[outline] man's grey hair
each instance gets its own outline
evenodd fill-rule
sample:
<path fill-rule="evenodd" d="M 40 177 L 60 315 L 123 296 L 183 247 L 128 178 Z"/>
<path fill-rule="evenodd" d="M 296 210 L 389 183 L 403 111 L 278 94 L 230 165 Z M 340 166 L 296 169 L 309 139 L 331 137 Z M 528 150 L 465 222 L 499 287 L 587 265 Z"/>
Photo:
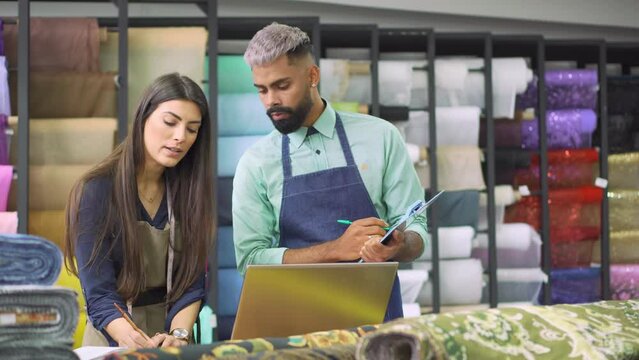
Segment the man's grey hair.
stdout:
<path fill-rule="evenodd" d="M 310 40 L 307 34 L 299 28 L 281 24 L 274 22 L 257 32 L 250 41 L 244 55 L 245 62 L 252 68 L 256 66 L 261 66 L 270 63 L 282 55 L 286 54 L 290 57 L 300 57 L 308 54 L 312 54 L 312 48 Z"/>

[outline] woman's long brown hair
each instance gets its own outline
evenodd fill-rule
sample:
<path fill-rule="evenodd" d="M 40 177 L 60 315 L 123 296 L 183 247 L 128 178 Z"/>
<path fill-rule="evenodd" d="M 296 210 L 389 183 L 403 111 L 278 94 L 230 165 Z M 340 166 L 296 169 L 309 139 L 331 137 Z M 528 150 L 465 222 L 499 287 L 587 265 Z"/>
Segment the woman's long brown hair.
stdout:
<path fill-rule="evenodd" d="M 137 109 L 131 133 L 126 138 L 109 156 L 77 181 L 70 193 L 66 211 L 65 263 L 68 270 L 78 276 L 78 267 L 74 261 L 76 243 L 80 232 L 78 219 L 79 207 L 85 184 L 94 179 L 106 177 L 112 179 L 113 186 L 109 205 L 96 232 L 95 242 L 91 256 L 86 266 L 94 266 L 98 260 L 98 249 L 104 249 L 106 244 L 110 243 L 109 254 L 113 252 L 114 238 L 120 236 L 123 256 L 123 266 L 117 280 L 118 292 L 124 299 L 134 301 L 145 288 L 145 278 L 142 243 L 135 239 L 137 216 L 136 203 L 138 197 L 136 171 L 144 166 L 145 155 L 144 126 L 149 116 L 161 103 L 171 100 L 189 100 L 197 105 L 202 115 L 201 124 L 196 140 L 184 158 L 175 167 L 164 170 L 169 185 L 176 225 L 175 233 L 181 235 L 182 251 L 176 252 L 175 258 L 180 261 L 173 280 L 173 287 L 167 297 L 169 303 L 175 302 L 197 279 L 205 269 L 208 251 L 214 229 L 213 206 L 213 181 L 210 138 L 211 122 L 206 98 L 197 84 L 187 77 L 174 73 L 162 76 L 149 86 L 142 97 Z"/>

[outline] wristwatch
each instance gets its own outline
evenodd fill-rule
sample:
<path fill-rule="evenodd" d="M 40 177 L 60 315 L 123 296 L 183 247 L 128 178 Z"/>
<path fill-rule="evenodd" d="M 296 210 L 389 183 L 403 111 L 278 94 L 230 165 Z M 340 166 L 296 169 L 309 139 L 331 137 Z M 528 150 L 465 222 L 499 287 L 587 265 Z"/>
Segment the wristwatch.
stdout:
<path fill-rule="evenodd" d="M 169 333 L 177 339 L 186 341 L 188 343 L 190 338 L 190 334 L 188 330 L 184 328 L 176 328 L 172 330 Z"/>

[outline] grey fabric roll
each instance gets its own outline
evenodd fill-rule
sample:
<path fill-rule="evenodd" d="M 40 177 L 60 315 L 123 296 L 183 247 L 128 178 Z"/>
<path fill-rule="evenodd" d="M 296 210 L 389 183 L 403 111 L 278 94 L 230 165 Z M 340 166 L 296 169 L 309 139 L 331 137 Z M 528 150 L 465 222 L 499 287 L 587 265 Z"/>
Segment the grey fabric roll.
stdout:
<path fill-rule="evenodd" d="M 70 349 L 72 342 L 72 337 L 78 321 L 79 308 L 75 291 L 66 288 L 51 286 L 23 285 L 19 286 L 0 286 L 0 309 L 2 309 L 3 317 L 0 323 L 0 347 L 18 348 L 16 342 L 27 342 L 36 347 L 53 344 L 68 345 Z M 4 353 L 1 349 L 0 353 Z"/>
<path fill-rule="evenodd" d="M 446 191 L 432 206 L 428 213 L 429 217 L 428 223 L 431 224 L 435 219 L 438 227 L 472 226 L 475 231 L 477 230 L 479 214 L 479 192 L 475 190 L 464 190 L 462 191 Z M 432 194 L 427 194 L 426 199 L 430 198 Z"/>
<path fill-rule="evenodd" d="M 11 344 L 4 344 L 0 345 L 0 352 L 3 360 L 31 360 L 36 359 L 59 360 L 79 360 L 79 357 L 74 353 L 70 341 L 68 344 L 50 343 L 37 344 L 31 341 L 24 341 Z"/>
<path fill-rule="evenodd" d="M 4 234 L 0 236 L 0 285 L 23 285 L 27 284 L 42 285 L 50 285 L 54 283 L 58 277 L 62 266 L 62 254 L 59 248 L 54 244 L 43 238 L 31 235 L 17 234 Z"/>

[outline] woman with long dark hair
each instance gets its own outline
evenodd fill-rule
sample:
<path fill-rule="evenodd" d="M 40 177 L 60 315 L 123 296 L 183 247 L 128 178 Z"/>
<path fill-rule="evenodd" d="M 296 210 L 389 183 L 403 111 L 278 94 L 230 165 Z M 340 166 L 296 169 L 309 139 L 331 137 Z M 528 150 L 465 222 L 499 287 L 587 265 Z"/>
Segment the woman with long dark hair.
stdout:
<path fill-rule="evenodd" d="M 146 89 L 138 106 L 131 131 L 126 138 L 109 156 L 80 179 L 70 193 L 66 219 L 65 259 L 68 270 L 79 276 L 86 301 L 88 320 L 82 345 L 124 346 L 129 347 L 176 346 L 187 344 L 204 297 L 205 269 L 208 250 L 214 227 L 213 211 L 210 130 L 211 124 L 206 98 L 197 84 L 187 77 L 174 73 L 160 77 Z M 127 311 L 135 324 L 152 338 L 148 339 L 134 329 L 113 304 Z"/>

